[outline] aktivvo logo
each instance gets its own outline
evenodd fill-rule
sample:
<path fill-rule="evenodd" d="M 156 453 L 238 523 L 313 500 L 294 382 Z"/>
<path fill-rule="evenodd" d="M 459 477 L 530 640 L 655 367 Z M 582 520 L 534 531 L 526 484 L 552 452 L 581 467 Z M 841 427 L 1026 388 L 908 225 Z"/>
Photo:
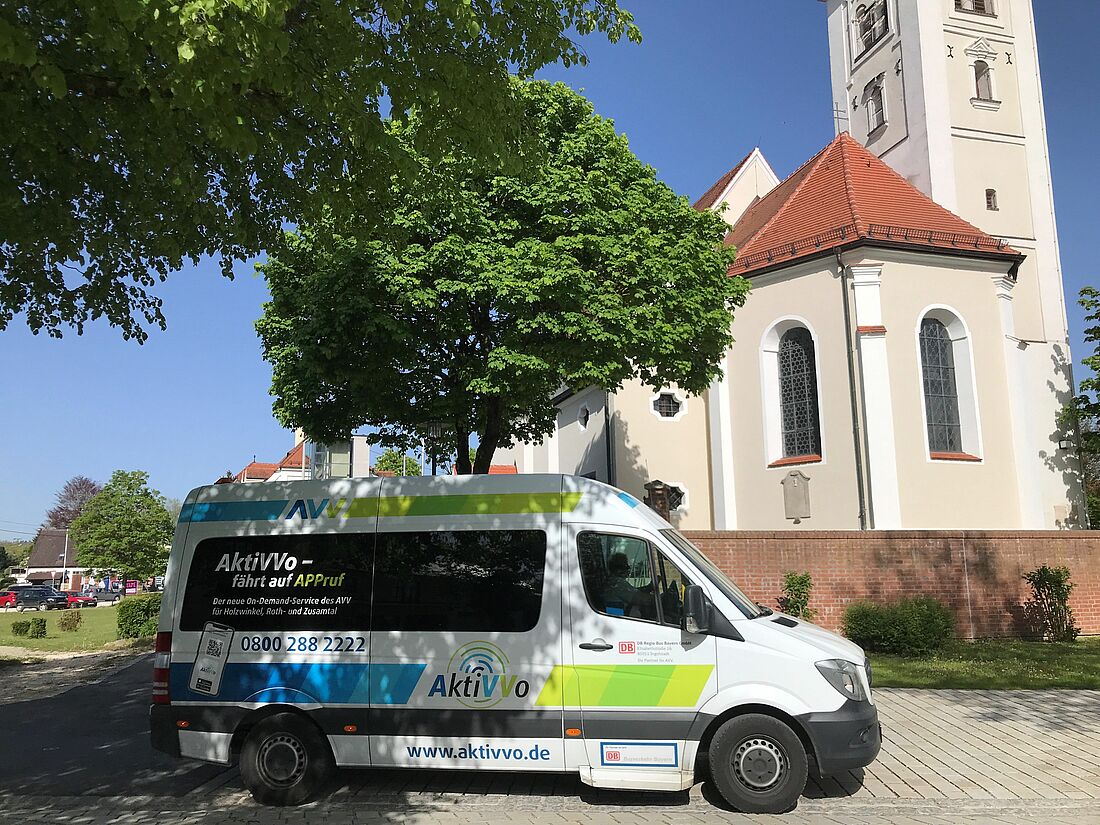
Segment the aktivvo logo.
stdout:
<path fill-rule="evenodd" d="M 292 503 L 284 519 L 288 520 L 298 516 L 304 519 L 316 519 L 322 516 L 334 518 L 340 515 L 350 503 L 350 499 L 342 498 L 331 500 L 327 498 L 318 501 L 313 499 L 297 500 Z"/>
<path fill-rule="evenodd" d="M 485 641 L 476 641 L 463 646 L 454 653 L 448 665 L 448 673 L 436 674 L 428 694 L 429 698 L 438 696 L 455 699 L 467 707 L 478 708 L 491 707 L 512 696 L 520 698 L 526 697 L 530 691 L 530 682 L 508 672 L 508 657 L 497 647 Z"/>

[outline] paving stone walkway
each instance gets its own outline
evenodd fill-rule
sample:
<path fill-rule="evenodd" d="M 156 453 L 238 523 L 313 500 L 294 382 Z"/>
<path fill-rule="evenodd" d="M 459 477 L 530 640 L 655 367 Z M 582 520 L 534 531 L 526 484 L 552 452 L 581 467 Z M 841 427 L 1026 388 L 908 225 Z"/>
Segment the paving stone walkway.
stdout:
<path fill-rule="evenodd" d="M 342 772 L 331 794 L 298 809 L 265 809 L 254 804 L 241 785 L 237 771 L 227 769 L 183 797 L 0 796 L 0 807 L 7 821 L 39 825 L 220 825 L 224 823 L 275 823 L 279 825 L 375 825 L 410 822 L 419 825 L 511 824 L 516 825 L 615 825 L 723 823 L 799 823 L 966 825 L 1033 823 L 1100 825 L 1100 691 L 958 691 L 880 690 L 875 692 L 886 736 L 880 758 L 867 769 L 812 783 L 796 811 L 780 817 L 750 817 L 727 810 L 708 782 L 676 795 L 596 790 L 582 785 L 575 777 L 475 772 L 374 770 Z"/>

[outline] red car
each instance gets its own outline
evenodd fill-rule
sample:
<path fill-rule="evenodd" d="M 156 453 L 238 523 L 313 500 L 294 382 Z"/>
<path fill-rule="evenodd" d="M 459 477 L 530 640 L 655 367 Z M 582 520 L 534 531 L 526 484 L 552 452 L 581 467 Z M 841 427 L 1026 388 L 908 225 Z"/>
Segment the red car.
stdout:
<path fill-rule="evenodd" d="M 5 608 L 14 607 L 16 598 L 15 593 L 11 591 L 0 591 L 0 608 Z"/>
<path fill-rule="evenodd" d="M 64 594 L 67 596 L 69 608 L 76 608 L 93 607 L 97 606 L 98 601 L 95 595 L 89 595 L 76 591 L 64 591 Z"/>

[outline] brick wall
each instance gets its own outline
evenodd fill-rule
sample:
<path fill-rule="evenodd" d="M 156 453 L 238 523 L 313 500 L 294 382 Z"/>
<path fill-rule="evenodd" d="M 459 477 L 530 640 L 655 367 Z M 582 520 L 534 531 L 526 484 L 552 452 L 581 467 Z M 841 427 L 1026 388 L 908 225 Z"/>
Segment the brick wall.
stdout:
<path fill-rule="evenodd" d="M 775 608 L 785 571 L 810 571 L 814 584 L 811 607 L 818 611 L 816 623 L 837 631 L 845 605 L 863 598 L 882 601 L 913 595 L 930 595 L 950 605 L 956 613 L 958 635 L 965 637 L 1012 636 L 1024 633 L 1021 605 L 1031 592 L 1021 575 L 1043 564 L 1069 567 L 1075 587 L 1070 603 L 1083 634 L 1100 634 L 1100 531 L 756 531 L 710 532 L 694 531 L 685 534 L 758 602 Z"/>

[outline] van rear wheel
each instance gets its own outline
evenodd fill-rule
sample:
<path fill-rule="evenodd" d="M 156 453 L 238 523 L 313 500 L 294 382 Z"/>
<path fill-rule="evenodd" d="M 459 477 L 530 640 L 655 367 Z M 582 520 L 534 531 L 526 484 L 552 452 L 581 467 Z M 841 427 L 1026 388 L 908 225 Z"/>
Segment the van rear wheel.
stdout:
<path fill-rule="evenodd" d="M 747 714 L 729 720 L 720 727 L 712 739 L 708 754 L 712 777 L 721 795 L 731 806 L 745 813 L 784 813 L 793 809 L 805 788 L 808 771 L 808 760 L 803 744 L 795 732 L 783 721 L 761 714 Z"/>
<path fill-rule="evenodd" d="M 261 804 L 277 806 L 292 806 L 306 802 L 322 789 L 334 771 L 334 762 L 328 742 L 312 722 L 294 713 L 281 713 L 263 719 L 248 734 L 240 755 L 240 770 L 245 783 L 255 800 Z"/>

